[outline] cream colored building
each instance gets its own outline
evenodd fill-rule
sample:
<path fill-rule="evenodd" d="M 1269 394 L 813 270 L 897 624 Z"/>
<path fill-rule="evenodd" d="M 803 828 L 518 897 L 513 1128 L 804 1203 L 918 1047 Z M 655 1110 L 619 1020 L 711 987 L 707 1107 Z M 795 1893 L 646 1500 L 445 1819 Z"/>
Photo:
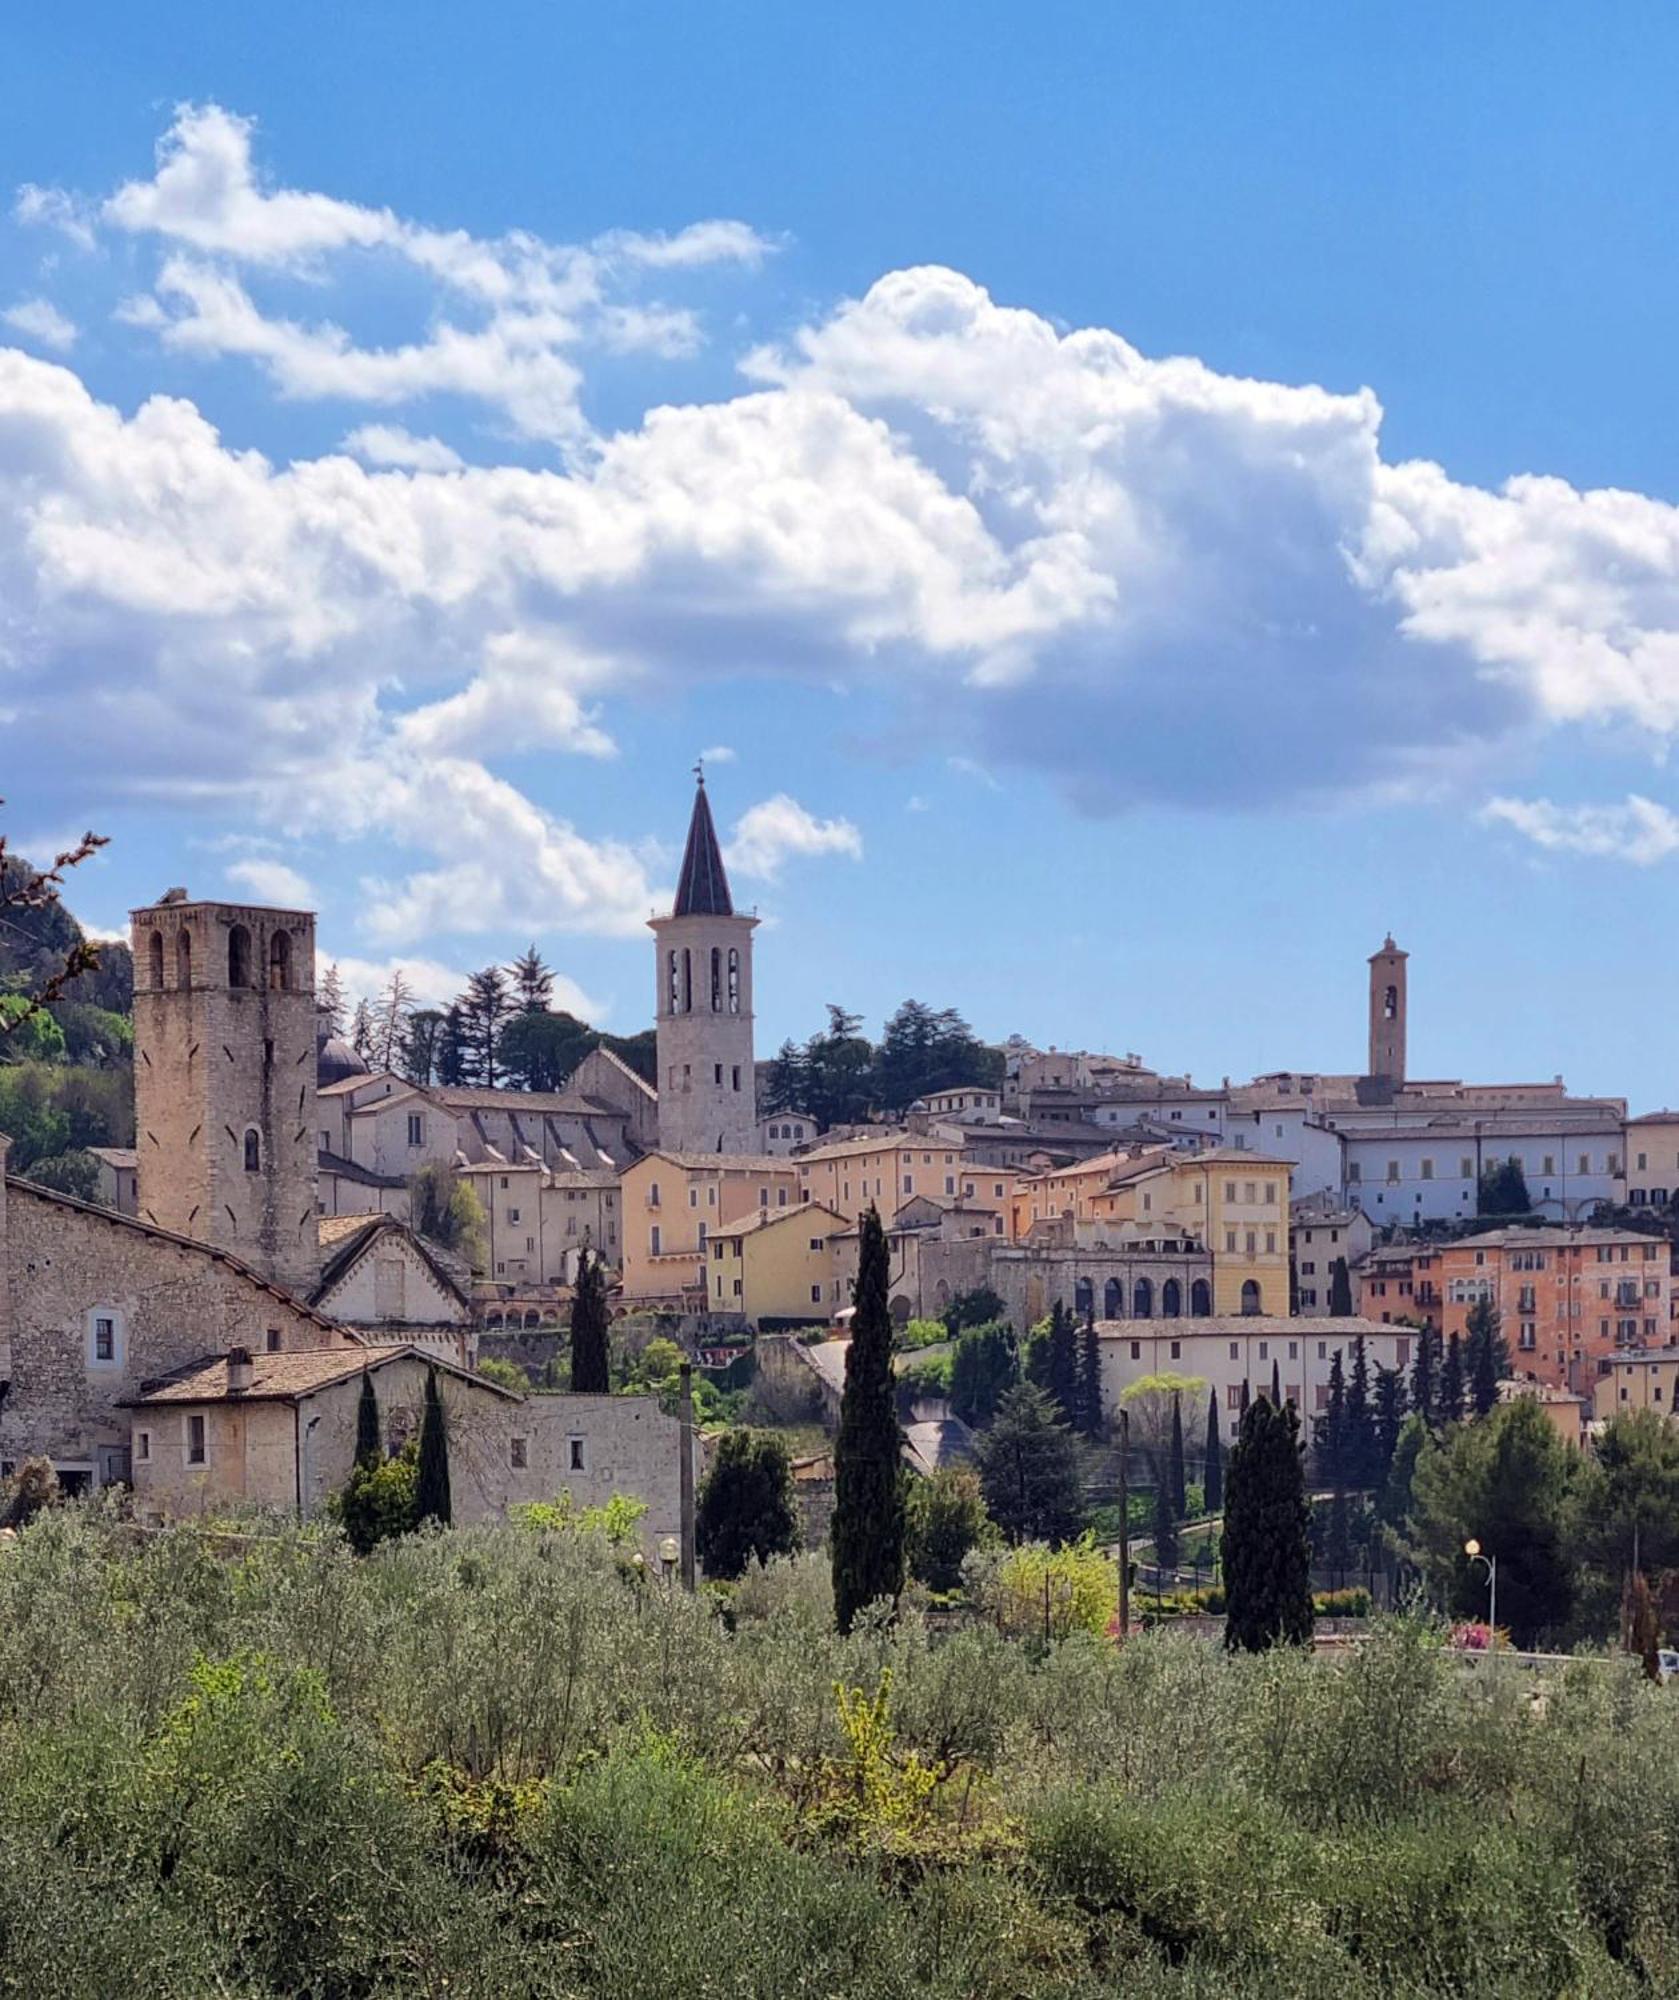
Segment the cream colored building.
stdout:
<path fill-rule="evenodd" d="M 1119 1168 L 1106 1191 L 1088 1198 L 1092 1216 L 1147 1227 L 1169 1224 L 1204 1244 L 1213 1258 L 1213 1314 L 1287 1314 L 1289 1302 L 1290 1163 L 1233 1147 L 1216 1147 L 1200 1152 L 1144 1156 Z"/>
<path fill-rule="evenodd" d="M 708 1154 L 686 1155 L 660 1149 L 637 1161 L 620 1178 L 623 1298 L 627 1305 L 703 1308 L 710 1295 L 707 1267 L 710 1238 L 718 1229 L 757 1213 L 795 1208 L 801 1203 L 801 1178 L 796 1163 L 785 1159 Z"/>
<path fill-rule="evenodd" d="M 476 1361 L 477 1339 L 469 1289 L 470 1273 L 450 1267 L 440 1250 L 392 1216 L 376 1213 L 360 1216 L 322 1217 L 318 1224 L 323 1274 L 310 1303 L 319 1311 L 351 1328 L 366 1341 L 379 1345 L 414 1345 L 470 1368 Z"/>
<path fill-rule="evenodd" d="M 1356 1305 L 1355 1267 L 1369 1255 L 1374 1239 L 1374 1228 L 1362 1211 L 1320 1197 L 1292 1203 L 1291 1235 L 1297 1310 L 1301 1317 L 1322 1317 L 1330 1313 L 1335 1262 L 1342 1261 L 1347 1266 L 1349 1295 Z"/>
<path fill-rule="evenodd" d="M 1619 1355 L 1610 1361 L 1607 1373 L 1597 1384 L 1595 1416 L 1600 1421 L 1631 1410 L 1650 1409 L 1671 1418 L 1679 1408 L 1679 1346 L 1669 1346 Z"/>
<path fill-rule="evenodd" d="M 785 1208 L 764 1208 L 717 1229 L 710 1237 L 707 1269 L 709 1310 L 717 1314 L 739 1313 L 757 1327 L 769 1322 L 829 1323 L 838 1309 L 849 1301 L 856 1263 L 856 1236 L 846 1237 L 846 1219 L 820 1203 L 806 1202 Z"/>
<path fill-rule="evenodd" d="M 1200 1379 L 1206 1386 L 1197 1393 L 1196 1407 L 1183 1410 L 1186 1439 L 1204 1434 L 1208 1390 L 1216 1396 L 1223 1433 L 1233 1439 L 1239 1424 L 1244 1383 L 1251 1395 L 1270 1394 L 1274 1369 L 1281 1392 L 1301 1413 L 1305 1437 L 1328 1408 L 1331 1370 L 1338 1354 L 1345 1374 L 1351 1367 L 1353 1342 L 1362 1334 L 1372 1383 L 1377 1368 L 1408 1370 L 1414 1356 L 1415 1332 L 1357 1318 L 1302 1320 L 1271 1316 L 1236 1315 L 1205 1320 L 1097 1322 L 1104 1412 L 1111 1418 L 1118 1408 L 1121 1392 L 1138 1378 L 1167 1372 Z"/>
<path fill-rule="evenodd" d="M 796 1157 L 799 1184 L 804 1196 L 854 1220 L 872 1205 L 888 1218 L 916 1197 L 984 1212 L 992 1218 L 991 1233 L 999 1238 L 1007 1237 L 1011 1198 L 1017 1177 L 1012 1169 L 980 1165 L 966 1158 L 961 1133 L 950 1130 L 920 1134 L 892 1132 L 840 1140 L 812 1148 Z"/>
<path fill-rule="evenodd" d="M 1615 1198 L 1626 1206 L 1663 1208 L 1679 1198 L 1679 1112 L 1661 1110 L 1625 1120 L 1622 1156 L 1623 1171 Z"/>
<path fill-rule="evenodd" d="M 474 1162 L 456 1162 L 456 1177 L 471 1184 L 486 1215 L 487 1249 L 484 1276 L 496 1285 L 519 1288 L 569 1284 L 574 1280 L 580 1252 L 587 1246 L 615 1266 L 620 1260 L 621 1191 L 617 1176 L 599 1170 L 553 1169 L 534 1159 L 507 1160 L 493 1155 Z"/>

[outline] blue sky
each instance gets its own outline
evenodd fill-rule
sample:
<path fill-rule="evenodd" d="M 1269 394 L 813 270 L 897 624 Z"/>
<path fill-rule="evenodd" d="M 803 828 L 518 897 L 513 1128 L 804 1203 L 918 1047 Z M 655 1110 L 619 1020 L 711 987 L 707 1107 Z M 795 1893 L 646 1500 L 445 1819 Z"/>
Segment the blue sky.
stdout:
<path fill-rule="evenodd" d="M 1679 968 L 1669 903 L 1679 843 L 1668 743 L 1679 722 L 1679 540 L 1670 383 L 1679 292 L 1669 114 L 1679 26 L 1666 9 L 948 6 L 397 7 L 347 8 L 38 11 L 11 24 L 0 106 L 0 691 L 8 826 L 29 838 L 95 822 L 114 842 L 78 900 L 101 923 L 179 880 L 201 893 L 310 892 L 328 949 L 372 975 L 398 958 L 434 982 L 537 940 L 604 1021 L 631 1030 L 652 1007 L 643 914 L 670 884 L 695 753 L 706 749 L 740 899 L 761 908 L 760 1044 L 813 1029 L 830 998 L 877 1018 L 906 994 L 962 1007 L 982 1033 L 1127 1049 L 1202 1078 L 1362 1062 L 1363 959 L 1390 926 L 1412 952 L 1413 1069 L 1431 1074 L 1540 1077 L 1679 1102 L 1679 1063 L 1657 1023 Z"/>

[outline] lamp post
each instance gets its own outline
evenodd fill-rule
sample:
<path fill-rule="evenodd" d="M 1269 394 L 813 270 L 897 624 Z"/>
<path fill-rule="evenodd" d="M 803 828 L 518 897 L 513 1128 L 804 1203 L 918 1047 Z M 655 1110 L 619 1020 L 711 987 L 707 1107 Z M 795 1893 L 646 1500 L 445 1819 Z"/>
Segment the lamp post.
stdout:
<path fill-rule="evenodd" d="M 681 1544 L 676 1536 L 666 1535 L 659 1541 L 658 1554 L 663 1578 L 668 1589 L 673 1574 L 680 1560 Z"/>
<path fill-rule="evenodd" d="M 1489 1656 L 1496 1645 L 1497 1635 L 1496 1612 L 1497 1574 L 1496 1558 L 1483 1552 L 1478 1539 L 1470 1538 L 1464 1545 L 1464 1550 L 1472 1565 L 1478 1563 L 1486 1569 L 1489 1583 Z"/>

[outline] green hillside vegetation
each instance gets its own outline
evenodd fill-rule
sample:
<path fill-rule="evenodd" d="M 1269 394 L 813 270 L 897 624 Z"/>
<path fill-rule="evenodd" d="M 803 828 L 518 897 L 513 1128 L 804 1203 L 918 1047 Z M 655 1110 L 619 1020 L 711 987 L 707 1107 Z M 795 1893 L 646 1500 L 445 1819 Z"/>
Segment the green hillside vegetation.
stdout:
<path fill-rule="evenodd" d="M 1288 1648 L 1249 1658 L 1181 1637 L 1011 1639 L 987 1622 L 935 1639 L 912 1611 L 892 1625 L 866 1613 L 839 1639 L 821 1556 L 751 1569 L 726 1604 L 674 1590 L 601 1534 L 559 1523 L 412 1534 L 358 1560 L 334 1533 L 279 1526 L 246 1541 L 179 1530 L 140 1540 L 91 1508 L 40 1514 L 0 1559 L 0 1992 L 26 1994 L 610 1996 L 617 2000 L 713 2000 L 713 1996 L 1096 2000 L 1096 1996 L 1635 1995 L 1679 1983 L 1679 1694 L 1641 1681 L 1637 1661 L 1582 1661 L 1547 1679 L 1465 1665 L 1426 1621 L 1394 1623 L 1335 1661 Z"/>

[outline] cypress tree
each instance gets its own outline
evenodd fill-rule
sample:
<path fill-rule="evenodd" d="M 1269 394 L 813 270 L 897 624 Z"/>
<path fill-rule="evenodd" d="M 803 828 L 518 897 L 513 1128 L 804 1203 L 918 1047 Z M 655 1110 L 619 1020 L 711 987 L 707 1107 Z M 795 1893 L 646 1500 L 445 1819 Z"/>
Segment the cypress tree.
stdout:
<path fill-rule="evenodd" d="M 1050 1388 L 1063 1421 L 1076 1430 L 1080 1428 L 1080 1378 L 1077 1325 L 1072 1313 L 1058 1299 L 1052 1310 L 1049 1343 L 1049 1364 Z"/>
<path fill-rule="evenodd" d="M 1223 1477 L 1222 1446 L 1216 1389 L 1209 1392 L 1204 1473 L 1204 1508 L 1206 1513 L 1215 1517 L 1220 1513 L 1223 1503 Z"/>
<path fill-rule="evenodd" d="M 1466 1320 L 1468 1377 L 1470 1405 L 1477 1418 L 1489 1415 L 1498 1403 L 1498 1383 L 1508 1361 L 1499 1334 L 1499 1315 L 1489 1299 L 1479 1299 L 1472 1307 Z"/>
<path fill-rule="evenodd" d="M 1329 1312 L 1332 1317 L 1350 1317 L 1353 1313 L 1353 1302 L 1348 1267 L 1345 1258 L 1336 1258 L 1332 1264 L 1329 1300 Z"/>
<path fill-rule="evenodd" d="M 1305 1493 L 1298 1439 L 1299 1419 L 1292 1406 L 1282 1410 L 1259 1398 L 1245 1415 L 1229 1466 L 1222 1546 L 1227 1608 L 1225 1643 L 1230 1650 L 1263 1651 L 1278 1643 L 1308 1644 L 1314 1624 L 1310 1582 L 1310 1512 Z"/>
<path fill-rule="evenodd" d="M 889 1253 L 878 1211 L 872 1204 L 861 1221 L 858 1271 L 853 1292 L 854 1313 L 835 1450 L 835 1509 L 829 1534 L 836 1619 L 840 1632 L 848 1632 L 860 1609 L 882 1597 L 896 1603 L 905 1579 L 906 1522 L 892 1357 L 893 1328 L 889 1306 Z"/>
<path fill-rule="evenodd" d="M 452 1521 L 452 1511 L 446 1427 L 435 1367 L 428 1367 L 419 1445 L 416 1493 L 416 1513 L 418 1525 L 432 1519 L 447 1527 Z"/>
<path fill-rule="evenodd" d="M 1080 1396 L 1084 1431 L 1093 1438 L 1101 1437 L 1103 1427 L 1103 1414 L 1099 1341 L 1093 1305 L 1087 1314 L 1080 1341 L 1079 1358 Z"/>
<path fill-rule="evenodd" d="M 1240 1400 L 1240 1415 L 1245 1417 L 1251 1402 L 1250 1383 L 1245 1377 L 1241 1385 Z"/>
<path fill-rule="evenodd" d="M 1365 1491 L 1377 1484 L 1375 1415 L 1370 1402 L 1369 1369 L 1364 1336 L 1359 1334 L 1352 1343 L 1352 1366 L 1346 1389 L 1343 1467 L 1345 1483 L 1354 1490 Z"/>
<path fill-rule="evenodd" d="M 1338 1347 L 1332 1356 L 1325 1413 L 1318 1426 L 1316 1437 L 1316 1467 L 1319 1484 L 1339 1489 L 1345 1485 L 1347 1453 L 1346 1390 L 1341 1353 Z"/>
<path fill-rule="evenodd" d="M 1175 1519 L 1183 1519 L 1187 1514 L 1187 1485 L 1180 1394 L 1174 1392 L 1170 1440 L 1169 1491 Z"/>
<path fill-rule="evenodd" d="M 1406 1413 L 1406 1392 L 1404 1380 L 1398 1369 L 1377 1368 L 1375 1387 L 1375 1434 L 1376 1442 L 1375 1485 L 1379 1488 L 1386 1480 L 1392 1464 L 1400 1432 Z"/>
<path fill-rule="evenodd" d="M 1281 1409 L 1283 1402 L 1280 1380 L 1280 1368 L 1278 1359 L 1273 1357 L 1272 1367 L 1271 1400 L 1275 1407 Z"/>
<path fill-rule="evenodd" d="M 1172 1501 L 1169 1477 L 1157 1477 L 1154 1496 L 1154 1552 L 1157 1571 L 1175 1572 L 1179 1555 L 1177 1517 Z"/>
<path fill-rule="evenodd" d="M 574 1392 L 604 1394 L 610 1391 L 608 1324 L 604 1260 L 586 1248 L 580 1253 L 570 1317 L 571 1388 Z"/>
<path fill-rule="evenodd" d="M 354 1464 L 359 1467 L 376 1465 L 382 1455 L 379 1411 L 370 1370 L 364 1367 L 358 1404 Z"/>
<path fill-rule="evenodd" d="M 1411 1408 L 1429 1425 L 1434 1421 L 1437 1396 L 1436 1366 L 1438 1337 L 1431 1328 L 1425 1327 L 1419 1331 L 1416 1354 L 1413 1363 L 1410 1391 Z"/>
<path fill-rule="evenodd" d="M 1465 1388 L 1462 1349 L 1459 1335 L 1454 1332 L 1447 1343 L 1445 1359 L 1441 1368 L 1436 1416 L 1441 1427 L 1459 1422 L 1463 1419 Z"/>

